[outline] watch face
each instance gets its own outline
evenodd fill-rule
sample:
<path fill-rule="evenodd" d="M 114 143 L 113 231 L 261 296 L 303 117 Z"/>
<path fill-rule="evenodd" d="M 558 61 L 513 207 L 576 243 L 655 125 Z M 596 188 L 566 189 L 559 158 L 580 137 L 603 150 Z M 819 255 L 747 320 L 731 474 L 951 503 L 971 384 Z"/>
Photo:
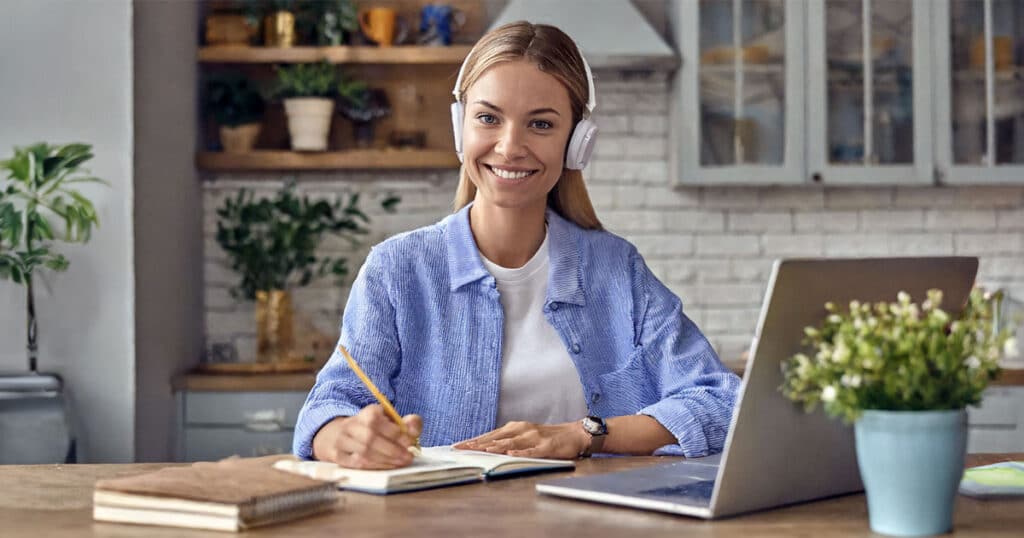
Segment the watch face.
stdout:
<path fill-rule="evenodd" d="M 604 420 L 599 417 L 589 416 L 583 419 L 582 424 L 585 430 L 590 434 L 594 436 L 603 435 L 607 435 L 607 427 Z"/>

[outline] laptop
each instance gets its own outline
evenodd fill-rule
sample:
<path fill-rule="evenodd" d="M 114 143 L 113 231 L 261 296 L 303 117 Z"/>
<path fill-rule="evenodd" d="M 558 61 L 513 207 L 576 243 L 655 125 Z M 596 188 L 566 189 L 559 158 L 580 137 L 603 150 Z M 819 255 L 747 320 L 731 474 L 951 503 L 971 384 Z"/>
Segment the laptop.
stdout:
<path fill-rule="evenodd" d="M 863 489 L 857 466 L 852 429 L 840 420 L 827 417 L 820 407 L 808 415 L 801 405 L 789 401 L 778 391 L 783 381 L 780 363 L 803 349 L 803 328 L 819 325 L 826 313 L 823 305 L 829 300 L 843 307 L 851 301 L 894 301 L 899 290 L 908 292 L 915 301 L 922 301 L 931 287 L 944 290 L 943 309 L 955 316 L 964 307 L 978 271 L 977 257 L 922 257 L 914 258 L 824 259 L 785 259 L 774 263 L 723 452 L 706 458 L 689 459 L 607 474 L 557 479 L 537 483 L 538 493 L 712 519 L 860 491 Z"/>

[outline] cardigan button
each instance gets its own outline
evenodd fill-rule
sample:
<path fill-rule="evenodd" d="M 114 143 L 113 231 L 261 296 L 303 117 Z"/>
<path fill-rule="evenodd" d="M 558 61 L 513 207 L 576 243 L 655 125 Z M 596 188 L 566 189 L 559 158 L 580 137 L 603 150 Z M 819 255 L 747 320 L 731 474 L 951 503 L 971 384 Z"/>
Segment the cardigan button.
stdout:
<path fill-rule="evenodd" d="M 553 311 L 555 311 L 559 309 L 558 303 L 552 302 L 550 305 L 550 309 Z"/>
<path fill-rule="evenodd" d="M 572 352 L 576 354 L 580 354 L 581 349 L 580 345 L 577 343 L 573 343 L 571 347 Z"/>

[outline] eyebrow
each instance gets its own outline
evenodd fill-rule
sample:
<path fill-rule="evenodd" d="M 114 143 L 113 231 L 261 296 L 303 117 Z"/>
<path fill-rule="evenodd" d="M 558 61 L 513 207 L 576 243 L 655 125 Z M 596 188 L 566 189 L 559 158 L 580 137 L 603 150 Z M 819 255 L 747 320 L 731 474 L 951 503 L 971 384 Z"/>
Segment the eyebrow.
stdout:
<path fill-rule="evenodd" d="M 530 115 L 545 113 L 552 113 L 556 115 L 560 116 L 559 112 L 552 108 L 539 108 L 541 109 L 536 109 L 529 112 Z M 483 100 L 478 100 L 473 103 L 480 104 L 484 106 L 492 109 L 497 112 L 502 113 L 504 112 L 497 106 L 487 101 Z"/>

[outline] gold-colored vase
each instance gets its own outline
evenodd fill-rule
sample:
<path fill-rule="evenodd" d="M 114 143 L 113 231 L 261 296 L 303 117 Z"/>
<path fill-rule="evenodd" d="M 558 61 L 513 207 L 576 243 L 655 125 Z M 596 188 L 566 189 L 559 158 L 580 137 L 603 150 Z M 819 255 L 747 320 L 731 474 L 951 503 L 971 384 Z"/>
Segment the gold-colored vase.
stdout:
<path fill-rule="evenodd" d="M 257 354 L 257 362 L 265 363 L 272 362 L 278 362 L 286 360 L 293 346 L 293 313 L 290 296 L 287 291 L 282 290 L 256 291 Z"/>
<path fill-rule="evenodd" d="M 295 17 L 293 13 L 286 11 L 277 11 L 264 17 L 264 45 L 268 47 L 292 47 L 295 43 Z"/>

